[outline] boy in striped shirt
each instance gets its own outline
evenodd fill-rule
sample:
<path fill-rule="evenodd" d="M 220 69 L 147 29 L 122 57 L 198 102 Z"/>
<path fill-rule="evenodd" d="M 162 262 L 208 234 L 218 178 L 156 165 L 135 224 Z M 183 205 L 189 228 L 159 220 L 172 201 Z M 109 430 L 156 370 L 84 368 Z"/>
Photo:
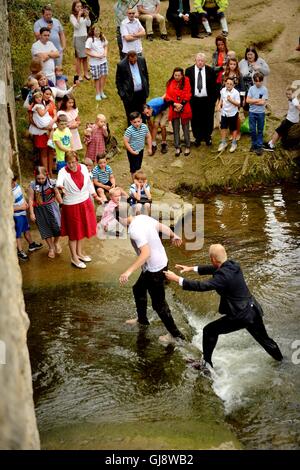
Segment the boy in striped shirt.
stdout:
<path fill-rule="evenodd" d="M 97 193 L 101 199 L 103 203 L 107 202 L 107 198 L 105 192 L 107 193 L 111 189 L 116 187 L 116 183 L 115 178 L 113 174 L 112 168 L 107 164 L 107 160 L 105 154 L 100 154 L 96 156 L 97 164 L 92 171 L 93 182 Z M 120 193 L 126 197 L 128 196 L 126 192 L 122 190 Z"/>
<path fill-rule="evenodd" d="M 130 172 L 132 177 L 132 181 L 134 181 L 134 173 L 141 169 L 142 163 L 145 144 L 145 141 L 147 141 L 148 151 L 148 155 L 151 156 L 152 154 L 152 140 L 150 132 L 147 126 L 142 122 L 142 118 L 140 112 L 134 111 L 129 116 L 131 125 L 127 128 L 124 134 L 124 144 L 126 148 L 130 167 Z"/>

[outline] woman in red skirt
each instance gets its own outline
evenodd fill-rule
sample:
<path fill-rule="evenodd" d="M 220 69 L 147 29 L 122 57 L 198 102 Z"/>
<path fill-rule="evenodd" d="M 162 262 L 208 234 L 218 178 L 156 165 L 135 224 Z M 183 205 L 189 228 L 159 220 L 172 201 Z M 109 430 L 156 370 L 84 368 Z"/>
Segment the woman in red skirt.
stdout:
<path fill-rule="evenodd" d="M 86 166 L 78 163 L 78 158 L 76 152 L 70 151 L 65 153 L 66 166 L 59 171 L 56 185 L 63 192 L 63 203 L 61 217 L 61 236 L 69 236 L 69 247 L 71 254 L 71 263 L 78 268 L 82 269 L 86 268 L 86 262 L 90 262 L 91 258 L 83 254 L 82 249 L 82 239 L 91 237 L 96 235 L 96 217 L 93 204 L 90 195 L 101 204 L 101 200 L 98 196 L 90 179 L 89 173 Z"/>

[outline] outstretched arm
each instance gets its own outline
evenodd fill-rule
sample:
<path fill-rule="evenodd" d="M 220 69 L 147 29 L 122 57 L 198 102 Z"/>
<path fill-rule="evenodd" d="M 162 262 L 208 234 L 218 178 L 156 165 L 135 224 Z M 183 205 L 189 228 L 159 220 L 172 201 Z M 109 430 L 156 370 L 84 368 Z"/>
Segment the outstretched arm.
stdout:
<path fill-rule="evenodd" d="M 163 234 L 168 236 L 173 244 L 176 246 L 180 246 L 182 243 L 182 242 L 181 238 L 174 233 L 169 227 L 161 223 L 158 223 L 158 230 Z"/>
<path fill-rule="evenodd" d="M 140 253 L 138 257 L 134 263 L 123 273 L 121 275 L 119 279 L 121 285 L 123 285 L 127 283 L 130 276 L 133 272 L 134 272 L 146 262 L 150 255 L 150 248 L 148 244 L 146 244 L 140 248 Z"/>

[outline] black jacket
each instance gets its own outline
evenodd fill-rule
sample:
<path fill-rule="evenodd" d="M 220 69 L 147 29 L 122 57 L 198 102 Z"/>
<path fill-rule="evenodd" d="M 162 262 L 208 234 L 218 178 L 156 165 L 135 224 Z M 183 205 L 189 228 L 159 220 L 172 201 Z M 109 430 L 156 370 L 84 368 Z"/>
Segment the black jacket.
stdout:
<path fill-rule="evenodd" d="M 206 84 L 207 94 L 208 98 L 212 100 L 214 103 L 216 92 L 216 75 L 214 71 L 210 66 L 206 65 L 205 64 L 206 80 Z M 192 92 L 192 97 L 196 96 L 195 95 L 195 67 L 194 65 L 189 67 L 185 70 L 185 75 L 189 78 L 191 86 Z"/>
<path fill-rule="evenodd" d="M 212 278 L 206 281 L 196 281 L 183 279 L 183 290 L 202 291 L 216 290 L 221 297 L 220 301 L 219 310 L 220 314 L 224 314 L 233 319 L 243 320 L 249 323 L 253 322 L 257 314 L 262 315 L 263 313 L 261 307 L 249 290 L 247 286 L 241 269 L 238 263 L 232 260 L 227 260 L 217 269 L 212 266 L 198 266 L 198 273 L 201 275 L 213 274 Z"/>
<path fill-rule="evenodd" d="M 127 56 L 117 64 L 116 77 L 116 85 L 120 98 L 124 101 L 128 101 L 132 100 L 134 92 L 134 85 L 129 63 Z M 142 89 L 145 95 L 145 100 L 149 94 L 149 79 L 146 61 L 143 57 L 137 56 L 137 62 L 141 77 L 142 83 Z"/>

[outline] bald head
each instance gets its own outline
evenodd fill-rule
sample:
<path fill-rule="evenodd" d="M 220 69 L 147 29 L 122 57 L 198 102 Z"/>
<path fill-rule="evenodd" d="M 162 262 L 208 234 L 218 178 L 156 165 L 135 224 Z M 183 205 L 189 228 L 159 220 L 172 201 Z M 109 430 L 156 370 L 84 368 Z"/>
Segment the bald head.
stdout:
<path fill-rule="evenodd" d="M 212 244 L 209 249 L 209 255 L 211 259 L 213 265 L 220 265 L 224 263 L 227 259 L 227 254 L 225 249 L 223 245 L 219 244 Z"/>

